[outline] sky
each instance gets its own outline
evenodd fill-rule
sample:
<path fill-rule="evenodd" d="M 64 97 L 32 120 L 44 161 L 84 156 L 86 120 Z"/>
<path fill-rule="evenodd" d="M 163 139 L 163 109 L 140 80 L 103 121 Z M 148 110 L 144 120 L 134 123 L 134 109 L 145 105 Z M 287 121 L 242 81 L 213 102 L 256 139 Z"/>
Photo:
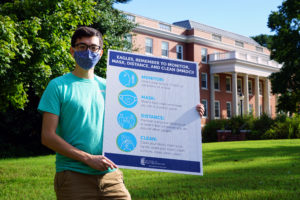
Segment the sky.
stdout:
<path fill-rule="evenodd" d="M 276 34 L 267 27 L 268 18 L 272 11 L 278 11 L 278 7 L 282 4 L 283 0 L 132 0 L 127 3 L 119 4 L 114 4 L 115 8 L 123 11 L 128 12 L 152 19 L 171 24 L 174 22 L 186 20 L 190 20 L 221 29 L 249 37 L 261 34 Z"/>

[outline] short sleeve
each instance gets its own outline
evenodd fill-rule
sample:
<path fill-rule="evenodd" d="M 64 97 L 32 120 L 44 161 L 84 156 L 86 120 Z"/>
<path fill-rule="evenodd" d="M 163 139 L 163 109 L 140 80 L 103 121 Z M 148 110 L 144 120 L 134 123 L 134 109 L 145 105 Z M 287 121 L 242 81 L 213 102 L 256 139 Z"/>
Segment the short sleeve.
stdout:
<path fill-rule="evenodd" d="M 52 80 L 48 85 L 43 94 L 39 103 L 38 107 L 38 111 L 43 112 L 48 112 L 54 114 L 58 116 L 60 115 L 60 109 L 61 105 L 60 100 L 59 89 L 56 83 Z"/>
<path fill-rule="evenodd" d="M 101 92 L 103 95 L 105 99 L 106 93 L 106 79 L 96 76 L 96 79 L 95 79 L 97 82 Z"/>

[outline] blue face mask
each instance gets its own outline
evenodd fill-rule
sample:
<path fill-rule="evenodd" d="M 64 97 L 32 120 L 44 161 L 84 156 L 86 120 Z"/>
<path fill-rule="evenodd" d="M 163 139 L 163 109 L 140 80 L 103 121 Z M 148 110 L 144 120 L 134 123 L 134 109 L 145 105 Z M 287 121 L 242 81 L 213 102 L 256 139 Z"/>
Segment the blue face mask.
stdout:
<path fill-rule="evenodd" d="M 88 49 L 89 50 L 83 51 L 75 51 L 74 54 L 74 58 L 77 64 L 82 68 L 86 70 L 88 70 L 92 68 L 97 64 L 101 57 L 99 53 L 97 53 L 93 52 Z"/>

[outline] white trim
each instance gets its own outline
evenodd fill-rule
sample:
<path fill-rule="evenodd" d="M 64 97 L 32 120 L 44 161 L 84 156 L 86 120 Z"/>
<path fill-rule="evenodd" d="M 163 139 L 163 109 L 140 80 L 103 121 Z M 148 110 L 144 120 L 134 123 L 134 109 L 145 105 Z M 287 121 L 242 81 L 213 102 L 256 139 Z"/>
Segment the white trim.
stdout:
<path fill-rule="evenodd" d="M 220 91 L 220 75 L 216 74 L 214 74 L 214 90 L 216 91 Z M 215 88 L 215 77 L 218 77 L 218 89 Z"/>
<path fill-rule="evenodd" d="M 243 83 L 242 78 L 237 78 L 237 92 L 239 92 L 239 80 L 241 84 L 240 86 L 242 87 L 240 87 L 242 94 L 243 92 Z M 239 96 L 239 93 L 238 94 Z"/>
<path fill-rule="evenodd" d="M 208 52 L 207 48 L 201 48 L 201 63 L 207 64 L 208 62 Z M 205 56 L 205 61 L 202 61 L 202 57 Z M 203 54 L 204 52 L 205 50 L 205 55 Z"/>
<path fill-rule="evenodd" d="M 184 56 L 183 51 L 184 53 L 183 49 L 183 45 L 177 44 L 176 47 L 176 59 L 182 60 L 183 60 L 184 57 L 182 56 Z M 180 53 L 182 58 L 180 59 L 179 59 L 177 55 L 179 53 Z M 179 47 L 181 47 L 182 52 L 179 52 Z"/>
<path fill-rule="evenodd" d="M 154 51 L 153 44 L 153 38 L 146 37 L 145 40 L 145 54 L 148 55 L 153 55 L 153 49 Z M 151 41 L 151 53 L 149 52 L 147 52 L 147 40 Z"/>
<path fill-rule="evenodd" d="M 221 117 L 220 103 L 220 101 L 219 100 L 215 100 L 214 103 L 214 107 L 215 119 L 220 119 Z M 216 103 L 218 103 L 219 116 L 216 116 L 216 112 L 215 107 L 216 109 Z"/>
<path fill-rule="evenodd" d="M 169 56 L 169 42 L 163 41 L 161 41 L 161 56 L 165 58 L 168 58 Z M 167 55 L 162 55 L 164 50 L 168 51 L 167 52 Z M 168 49 L 163 49 L 163 44 L 167 45 L 166 48 Z"/>
<path fill-rule="evenodd" d="M 207 91 L 208 87 L 208 78 L 207 73 L 203 72 L 201 72 L 201 89 L 206 89 Z M 207 87 L 202 87 L 202 74 L 205 75 L 206 75 L 206 80 L 205 78 L 206 86 Z"/>
<path fill-rule="evenodd" d="M 176 34 L 166 31 L 160 30 L 162 29 L 157 29 L 150 27 L 142 25 L 138 25 L 137 27 L 133 29 L 133 32 L 136 32 L 148 34 L 162 38 L 164 38 L 174 40 L 178 42 L 193 43 L 201 44 L 207 46 L 214 47 L 220 49 L 231 51 L 234 50 L 238 50 L 241 52 L 246 53 L 250 53 L 254 55 L 264 57 L 268 59 L 269 59 L 270 56 L 266 54 L 263 54 L 263 52 L 258 52 L 254 50 L 251 50 L 232 45 L 224 43 L 217 41 L 205 39 L 197 36 L 192 36 L 180 35 Z M 185 30 L 187 29 L 182 29 Z M 246 43 L 248 42 L 243 42 Z"/>
<path fill-rule="evenodd" d="M 206 115 L 203 115 L 202 118 L 207 118 L 208 116 L 208 103 L 207 99 L 202 99 L 201 102 L 203 105 L 202 101 L 205 101 L 206 103 L 206 109 L 204 106 L 206 113 Z"/>
<path fill-rule="evenodd" d="M 232 105 L 230 101 L 226 101 L 226 118 L 228 118 L 228 119 L 232 118 Z M 227 106 L 228 102 L 230 105 L 230 117 L 228 117 L 228 111 L 227 113 L 228 109 L 227 111 Z"/>
<path fill-rule="evenodd" d="M 249 95 L 253 96 L 253 81 L 249 79 L 248 82 L 248 87 Z M 251 85 L 251 92 L 250 94 L 250 89 L 249 85 Z"/>
<path fill-rule="evenodd" d="M 230 76 L 226 76 L 225 79 L 225 85 L 226 89 L 225 87 L 227 93 L 232 93 L 232 77 Z M 227 90 L 227 79 L 228 77 L 230 80 L 229 84 L 230 82 L 230 90 Z"/>

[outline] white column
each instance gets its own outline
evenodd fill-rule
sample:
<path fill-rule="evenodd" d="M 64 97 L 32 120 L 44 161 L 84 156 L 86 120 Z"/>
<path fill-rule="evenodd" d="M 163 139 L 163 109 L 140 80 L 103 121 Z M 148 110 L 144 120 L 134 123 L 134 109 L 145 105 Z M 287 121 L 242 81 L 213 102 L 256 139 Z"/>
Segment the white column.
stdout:
<path fill-rule="evenodd" d="M 270 113 L 271 115 L 270 110 L 270 84 L 269 79 L 266 78 L 265 80 L 264 95 L 264 111 L 267 115 L 271 116 Z"/>
<path fill-rule="evenodd" d="M 255 116 L 258 117 L 260 116 L 260 111 L 259 106 L 260 104 L 259 99 L 260 101 L 259 90 L 259 78 L 257 75 L 255 78 Z"/>
<path fill-rule="evenodd" d="M 214 81 L 214 74 L 212 73 L 210 73 L 210 119 L 215 119 L 215 96 Z"/>
<path fill-rule="evenodd" d="M 215 119 L 215 96 L 214 81 L 214 74 L 212 73 L 210 73 L 210 119 Z"/>
<path fill-rule="evenodd" d="M 244 77 L 244 113 L 245 115 L 249 114 L 249 96 L 248 81 L 248 74 L 245 74 Z"/>
<path fill-rule="evenodd" d="M 232 112 L 233 116 L 237 116 L 238 114 L 238 102 L 237 87 L 237 74 L 238 73 L 234 72 L 232 74 Z"/>

